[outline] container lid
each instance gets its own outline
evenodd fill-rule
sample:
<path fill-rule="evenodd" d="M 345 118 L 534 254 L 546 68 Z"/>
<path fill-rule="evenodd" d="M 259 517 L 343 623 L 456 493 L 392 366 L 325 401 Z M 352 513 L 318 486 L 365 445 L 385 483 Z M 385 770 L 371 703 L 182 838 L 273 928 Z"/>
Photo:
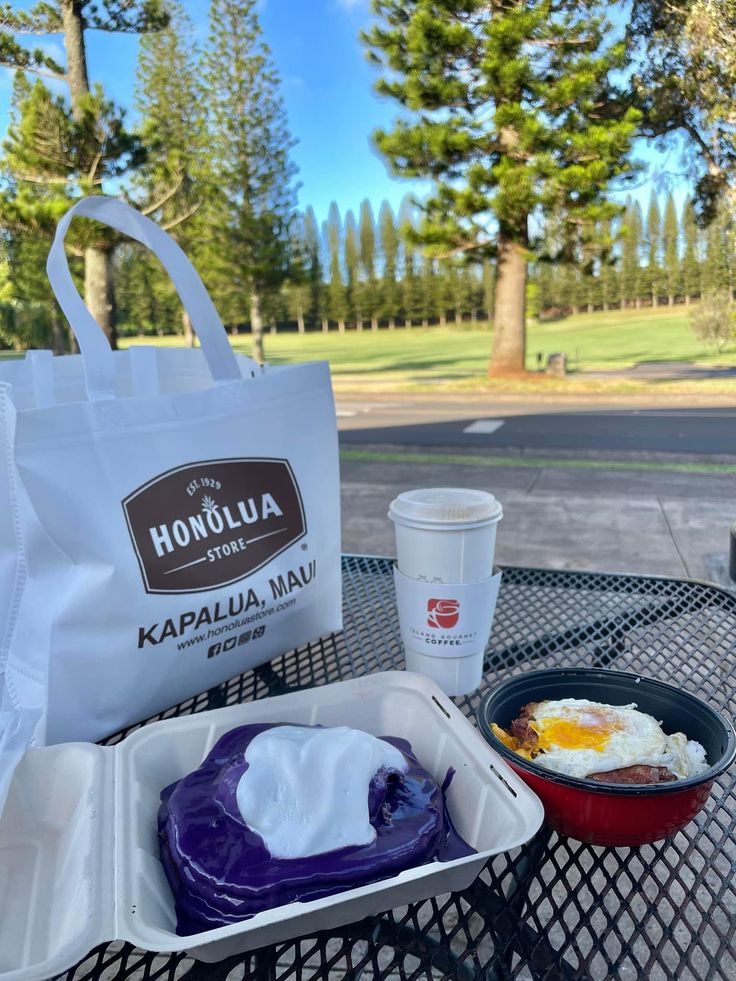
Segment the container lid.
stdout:
<path fill-rule="evenodd" d="M 460 524 L 466 525 L 476 523 L 481 524 L 495 522 L 501 519 L 503 514 L 501 505 L 492 494 L 481 490 L 457 488 L 430 488 L 409 491 L 402 493 L 391 502 L 388 515 L 391 520 L 406 525 L 448 527 Z"/>

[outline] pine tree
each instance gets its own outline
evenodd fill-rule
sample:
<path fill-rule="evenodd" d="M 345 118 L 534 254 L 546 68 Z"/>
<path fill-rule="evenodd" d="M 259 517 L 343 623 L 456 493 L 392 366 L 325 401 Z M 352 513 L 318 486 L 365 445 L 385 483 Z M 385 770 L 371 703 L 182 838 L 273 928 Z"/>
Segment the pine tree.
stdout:
<path fill-rule="evenodd" d="M 400 205 L 398 218 L 403 257 L 401 284 L 402 290 L 402 310 L 405 327 L 411 327 L 418 312 L 417 307 L 417 271 L 418 259 L 416 247 L 414 243 L 414 211 L 412 199 L 405 196 Z"/>
<path fill-rule="evenodd" d="M 537 317 L 542 320 L 546 312 L 558 304 L 555 280 L 556 271 L 550 261 L 541 260 L 535 263 L 533 272 L 537 287 Z"/>
<path fill-rule="evenodd" d="M 327 221 L 324 226 L 329 260 L 329 269 L 330 275 L 328 289 L 328 317 L 337 322 L 339 332 L 344 333 L 347 313 L 346 293 L 342 277 L 341 262 L 340 256 L 342 239 L 342 221 L 337 204 L 333 201 L 329 208 Z"/>
<path fill-rule="evenodd" d="M 307 316 L 310 326 L 314 327 L 321 322 L 323 330 L 327 330 L 327 320 L 324 312 L 323 295 L 322 266 L 320 257 L 319 236 L 317 223 L 313 208 L 309 206 L 305 211 L 303 220 L 304 238 L 305 265 L 309 296 Z"/>
<path fill-rule="evenodd" d="M 291 224 L 291 247 L 292 267 L 288 278 L 282 287 L 280 298 L 285 301 L 285 309 L 283 313 L 276 307 L 274 311 L 277 323 L 283 319 L 296 320 L 298 333 L 304 334 L 306 330 L 306 312 L 308 300 L 309 262 L 304 214 L 296 213 Z M 272 334 L 276 332 L 276 326 L 271 327 Z"/>
<path fill-rule="evenodd" d="M 682 265 L 683 287 L 685 298 L 685 303 L 689 305 L 691 301 L 700 291 L 699 235 L 692 198 L 688 197 L 684 204 L 682 218 L 682 229 L 684 245 L 683 261 Z"/>
<path fill-rule="evenodd" d="M 733 0 L 632 0 L 627 33 L 630 50 L 637 63 L 633 77 L 634 97 L 643 110 L 642 131 L 645 137 L 671 141 L 672 148 L 682 151 L 689 172 L 695 176 L 695 206 L 701 220 L 708 222 L 714 217 L 721 198 L 725 196 L 733 206 L 736 201 L 736 132 L 732 110 L 736 100 L 736 13 Z"/>
<path fill-rule="evenodd" d="M 45 269 L 48 244 L 36 236 L 17 230 L 4 236 L 0 243 L 2 250 L 0 261 L 0 341 L 4 347 L 19 351 L 29 348 L 51 348 L 59 355 L 68 348 L 60 311 L 54 300 Z"/>
<path fill-rule="evenodd" d="M 679 230 L 677 214 L 672 193 L 670 192 L 667 198 L 665 209 L 663 229 L 664 261 L 664 277 L 669 306 L 674 306 L 675 297 L 679 290 L 680 277 L 679 260 Z"/>
<path fill-rule="evenodd" d="M 257 0 L 211 0 L 210 30 L 204 61 L 204 76 L 209 112 L 208 184 L 212 195 L 206 211 L 209 227 L 217 232 L 211 243 L 211 265 L 208 278 L 232 322 L 250 319 L 254 358 L 263 362 L 263 316 L 291 271 L 291 229 L 297 197 L 293 182 L 296 170 L 289 157 L 293 142 L 288 130 L 279 79 L 268 47 L 263 40 L 257 13 Z M 245 307 L 245 298 L 249 298 L 249 311 Z"/>
<path fill-rule="evenodd" d="M 366 199 L 361 203 L 359 215 L 359 239 L 360 263 L 366 287 L 364 291 L 364 301 L 365 311 L 371 320 L 371 329 L 375 331 L 378 327 L 378 303 L 376 283 L 376 232 L 374 215 L 369 201 Z"/>
<path fill-rule="evenodd" d="M 614 234 L 611 220 L 602 221 L 599 231 L 599 239 L 601 254 L 599 269 L 599 300 L 604 311 L 608 311 L 613 303 L 617 300 L 619 291 L 617 279 L 616 257 L 614 251 Z"/>
<path fill-rule="evenodd" d="M 453 308 L 454 294 L 453 264 L 451 259 L 443 258 L 437 262 L 439 280 L 437 293 L 438 307 L 438 317 L 440 326 L 445 326 L 447 322 L 447 315 L 449 310 Z"/>
<path fill-rule="evenodd" d="M 702 275 L 702 294 L 713 294 L 723 287 L 723 247 L 720 223 L 715 217 L 706 229 L 706 252 Z"/>
<path fill-rule="evenodd" d="M 363 327 L 362 292 L 359 270 L 359 250 L 357 225 L 352 210 L 348 210 L 345 217 L 344 234 L 344 264 L 347 281 L 347 299 L 349 315 L 353 320 L 357 330 L 362 331 Z"/>
<path fill-rule="evenodd" d="M 383 317 L 387 319 L 389 329 L 395 328 L 396 318 L 400 308 L 400 299 L 397 281 L 397 268 L 399 245 L 399 239 L 393 212 L 388 202 L 384 201 L 381 206 L 379 213 L 379 232 L 383 264 L 383 270 L 381 282 L 381 308 Z"/>
<path fill-rule="evenodd" d="M 577 314 L 587 305 L 588 299 L 588 276 L 580 262 L 570 264 L 571 288 L 573 314 Z"/>
<path fill-rule="evenodd" d="M 100 86 L 90 87 L 86 52 L 87 32 L 143 34 L 163 27 L 168 19 L 162 3 L 157 0 L 42 0 L 26 11 L 14 11 L 5 4 L 0 29 L 0 65 L 65 82 L 69 87 L 70 107 L 51 95 L 39 81 L 25 106 L 32 115 L 41 103 L 55 107 L 55 124 L 49 129 L 42 128 L 39 116 L 34 117 L 40 128 L 18 141 L 22 128 L 9 136 L 5 166 L 12 174 L 15 187 L 0 200 L 0 222 L 48 238 L 53 234 L 54 224 L 49 222 L 49 211 L 57 215 L 65 198 L 104 191 L 106 183 L 119 180 L 121 175 L 141 162 L 143 155 L 139 142 L 124 130 L 123 112 L 105 97 Z M 69 244 L 85 252 L 85 297 L 89 309 L 116 346 L 111 269 L 115 238 L 87 222 L 84 233 L 75 230 Z M 29 48 L 18 42 L 17 36 L 36 36 L 62 34 L 66 53 L 66 67 L 60 65 L 39 46 Z M 44 185 L 55 193 L 36 198 L 23 192 L 25 184 Z"/>
<path fill-rule="evenodd" d="M 460 317 L 459 299 L 460 301 L 458 268 L 455 260 L 447 260 L 445 267 L 445 282 L 447 309 L 452 311 L 452 324 L 458 325 Z"/>
<path fill-rule="evenodd" d="M 427 328 L 431 317 L 435 316 L 437 280 L 435 270 L 435 260 L 430 256 L 424 255 L 421 260 L 418 283 L 418 312 L 421 319 L 422 327 Z"/>
<path fill-rule="evenodd" d="M 423 0 L 374 0 L 379 22 L 363 36 L 374 61 L 386 70 L 377 91 L 396 100 L 406 112 L 390 132 L 377 131 L 376 144 L 399 176 L 431 178 L 435 186 L 420 233 L 436 254 L 474 252 L 478 259 L 497 254 L 495 317 L 491 363 L 493 374 L 522 372 L 525 366 L 525 301 L 531 213 L 557 206 L 573 227 L 612 216 L 616 209 L 602 198 L 610 178 L 631 168 L 627 159 L 639 114 L 624 108 L 609 73 L 624 68 L 624 45 L 612 43 L 603 0 L 560 0 L 551 11 L 548 0 L 490 4 L 485 0 L 444 0 L 442 4 Z"/>
<path fill-rule="evenodd" d="M 622 252 L 621 295 L 622 307 L 635 304 L 638 309 L 641 304 L 641 292 L 640 248 L 642 229 L 642 218 L 640 205 L 629 198 L 627 201 L 622 232 Z"/>
<path fill-rule="evenodd" d="M 656 308 L 658 304 L 661 280 L 660 258 L 661 248 L 661 218 L 656 195 L 653 190 L 651 195 L 647 218 L 647 228 L 646 232 L 647 254 L 648 258 L 646 272 L 647 287 L 651 297 L 652 307 Z"/>
<path fill-rule="evenodd" d="M 147 149 L 146 159 L 132 182 L 134 196 L 142 198 L 144 211 L 166 228 L 194 261 L 205 279 L 207 252 L 200 244 L 207 239 L 208 227 L 202 215 L 207 194 L 204 184 L 202 161 L 206 153 L 205 93 L 201 83 L 195 34 L 191 21 L 180 5 L 170 2 L 167 7 L 170 15 L 170 22 L 162 31 L 145 34 L 140 43 L 134 103 L 141 117 L 140 136 Z M 138 261 L 149 265 L 150 288 L 166 297 L 169 305 L 177 308 L 177 298 L 169 279 L 147 250 L 139 249 Z M 179 313 L 187 342 L 192 346 L 194 339 L 191 322 L 185 311 Z"/>

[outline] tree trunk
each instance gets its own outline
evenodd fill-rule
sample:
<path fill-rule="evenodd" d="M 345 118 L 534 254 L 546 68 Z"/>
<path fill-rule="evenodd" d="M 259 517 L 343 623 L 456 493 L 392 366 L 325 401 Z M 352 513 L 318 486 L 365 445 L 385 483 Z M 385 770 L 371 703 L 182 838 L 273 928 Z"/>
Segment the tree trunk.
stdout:
<path fill-rule="evenodd" d="M 82 116 L 81 99 L 89 93 L 89 83 L 87 70 L 82 9 L 82 0 L 61 0 L 60 4 L 65 47 L 67 60 L 67 75 L 70 91 L 70 98 L 74 119 L 79 120 Z"/>
<path fill-rule="evenodd" d="M 346 329 L 346 324 L 344 319 L 338 319 L 338 330 L 340 333 L 344 333 Z"/>
<path fill-rule="evenodd" d="M 443 327 L 447 326 L 446 325 L 446 312 L 443 310 L 439 315 L 439 325 Z"/>
<path fill-rule="evenodd" d="M 589 302 L 587 305 L 587 311 L 589 314 L 593 312 L 593 304 Z"/>
<path fill-rule="evenodd" d="M 653 290 L 652 295 L 652 307 L 653 309 L 658 307 L 658 296 Z"/>
<path fill-rule="evenodd" d="M 52 310 L 51 324 L 52 334 L 52 350 L 55 355 L 60 355 L 65 353 L 66 349 L 66 339 L 61 316 L 55 304 Z"/>
<path fill-rule="evenodd" d="M 455 326 L 462 322 L 461 313 L 460 315 L 456 307 L 453 313 L 453 322 Z"/>
<path fill-rule="evenodd" d="M 186 346 L 192 349 L 195 345 L 195 336 L 191 320 L 186 310 L 184 310 L 182 314 L 182 320 L 183 332 Z"/>
<path fill-rule="evenodd" d="M 378 318 L 374 315 L 372 316 L 371 317 L 371 330 L 373 331 L 377 331 L 379 326 L 378 323 Z"/>
<path fill-rule="evenodd" d="M 602 308 L 605 313 L 609 310 L 609 305 L 608 301 L 603 301 Z"/>
<path fill-rule="evenodd" d="M 429 324 L 428 318 L 424 317 L 423 319 L 422 317 L 422 327 L 424 328 L 428 328 Z"/>
<path fill-rule="evenodd" d="M 525 331 L 525 313 L 527 266 L 527 231 L 525 221 L 521 230 L 520 241 L 514 241 L 508 231 L 501 229 L 498 239 L 497 275 L 495 289 L 493 339 L 489 375 L 494 376 L 524 373 L 525 367 L 526 340 Z"/>
<path fill-rule="evenodd" d="M 66 330 L 68 346 L 68 350 L 70 354 L 79 354 L 79 346 L 74 333 L 70 325 L 67 322 L 66 326 Z"/>
<path fill-rule="evenodd" d="M 298 331 L 301 335 L 305 333 L 305 324 L 303 307 L 301 297 L 299 294 L 297 297 L 297 321 Z"/>
<path fill-rule="evenodd" d="M 640 297 L 637 297 L 635 301 L 635 309 L 639 310 L 641 307 L 642 302 Z"/>
<path fill-rule="evenodd" d="M 392 330 L 395 329 L 396 325 L 396 321 L 395 317 L 390 317 L 388 320 L 388 328 Z"/>
<path fill-rule="evenodd" d="M 670 307 L 674 306 L 675 300 L 674 295 L 670 294 L 669 293 L 668 300 L 668 304 Z"/>
<path fill-rule="evenodd" d="M 82 0 L 61 0 L 60 6 L 67 63 L 67 75 L 73 119 L 80 121 L 83 116 L 83 99 L 90 92 L 86 58 Z M 112 349 L 118 347 L 114 319 L 114 297 L 111 270 L 112 250 L 89 247 L 85 249 L 85 299 L 90 311 L 108 336 Z"/>
<path fill-rule="evenodd" d="M 477 323 L 478 321 L 478 311 L 474 309 L 471 309 L 471 323 Z"/>
<path fill-rule="evenodd" d="M 111 272 L 111 251 L 88 246 L 85 250 L 85 301 L 90 311 L 108 338 L 113 349 L 117 348 L 117 337 L 113 314 L 114 300 Z"/>
<path fill-rule="evenodd" d="M 685 294 L 684 301 L 686 306 L 689 306 L 691 303 L 691 298 L 690 294 Z"/>
<path fill-rule="evenodd" d="M 263 338 L 263 324 L 261 315 L 260 298 L 255 289 L 251 289 L 250 311 L 250 315 L 252 338 L 252 349 L 253 357 L 259 365 L 263 365 L 265 361 Z"/>
<path fill-rule="evenodd" d="M 323 319 L 322 322 L 322 331 L 326 334 L 329 330 L 329 320 L 327 319 Z"/>

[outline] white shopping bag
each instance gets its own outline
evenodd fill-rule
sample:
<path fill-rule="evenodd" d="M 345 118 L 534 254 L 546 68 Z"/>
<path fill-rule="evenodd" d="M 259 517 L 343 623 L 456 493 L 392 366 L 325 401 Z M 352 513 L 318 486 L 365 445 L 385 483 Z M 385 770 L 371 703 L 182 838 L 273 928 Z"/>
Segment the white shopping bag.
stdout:
<path fill-rule="evenodd" d="M 197 274 L 177 244 L 154 223 L 119 201 L 97 196 L 79 201 L 60 222 L 47 265 L 51 284 L 79 342 L 80 356 L 52 358 L 44 351 L 0 368 L 0 808 L 13 766 L 28 743 L 95 740 L 341 626 L 339 473 L 335 413 L 327 363 L 263 368 L 233 353 L 223 326 Z M 133 349 L 115 354 L 74 287 L 63 249 L 64 236 L 74 214 L 94 218 L 149 246 L 169 272 L 200 339 L 201 350 Z"/>

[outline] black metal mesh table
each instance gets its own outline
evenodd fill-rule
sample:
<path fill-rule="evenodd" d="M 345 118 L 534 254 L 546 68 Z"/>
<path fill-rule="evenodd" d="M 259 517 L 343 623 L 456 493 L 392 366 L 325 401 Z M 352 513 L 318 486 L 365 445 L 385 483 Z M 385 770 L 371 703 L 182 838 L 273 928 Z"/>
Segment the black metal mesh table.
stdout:
<path fill-rule="evenodd" d="M 602 849 L 563 838 L 544 829 L 525 848 L 496 857 L 468 890 L 395 910 L 339 930 L 293 941 L 214 965 L 197 964 L 185 955 L 153 955 L 120 943 L 99 947 L 65 977 L 70 981 L 144 979 L 309 981 L 313 979 L 438 978 L 474 979 L 557 978 L 735 979 L 736 975 L 736 772 L 719 779 L 706 808 L 685 830 L 667 841 L 637 848 Z M 736 597 L 703 583 L 651 578 L 518 569 L 506 569 L 487 656 L 486 679 L 489 683 L 530 666 L 609 666 L 660 678 L 698 693 L 731 718 L 736 700 Z M 308 645 L 176 707 L 159 717 L 203 710 L 400 666 L 402 657 L 394 606 L 391 560 L 350 555 L 344 558 L 345 632 Z M 457 700 L 463 711 L 473 719 L 479 697 Z"/>

